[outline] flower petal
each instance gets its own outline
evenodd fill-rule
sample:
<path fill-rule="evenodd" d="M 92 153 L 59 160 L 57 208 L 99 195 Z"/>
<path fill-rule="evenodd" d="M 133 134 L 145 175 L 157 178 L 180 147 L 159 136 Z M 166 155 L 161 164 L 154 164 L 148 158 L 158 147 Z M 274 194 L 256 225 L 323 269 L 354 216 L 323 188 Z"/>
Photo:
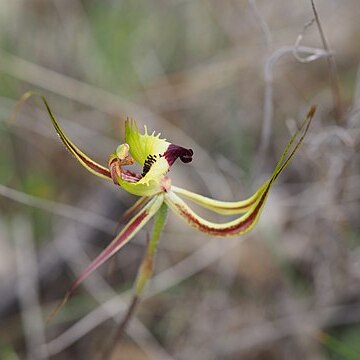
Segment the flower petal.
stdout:
<path fill-rule="evenodd" d="M 175 193 L 171 191 L 165 194 L 165 202 L 173 212 L 193 227 L 207 234 L 222 237 L 224 237 L 245 234 L 254 227 L 258 220 L 272 184 L 269 182 L 262 192 L 261 195 L 245 214 L 239 218 L 225 223 L 219 223 L 211 222 L 199 216 L 179 197 Z"/>
<path fill-rule="evenodd" d="M 179 197 L 172 190 L 165 194 L 165 203 L 180 217 L 192 226 L 205 233 L 221 237 L 244 234 L 251 230 L 256 224 L 259 218 L 271 188 L 277 178 L 289 163 L 301 144 L 308 130 L 315 112 L 315 107 L 312 107 L 308 113 L 303 123 L 298 131 L 292 136 L 278 162 L 269 180 L 264 183 L 255 193 L 252 197 L 247 200 L 248 204 L 242 203 L 247 209 L 243 216 L 231 221 L 224 223 L 216 223 L 208 221 L 198 215 Z M 229 207 L 240 204 L 235 202 L 235 203 L 218 202 L 208 198 L 197 196 L 193 193 L 189 193 L 185 190 L 174 187 L 178 192 L 188 197 L 203 206 L 217 212 L 224 210 L 224 205 Z M 299 134 L 301 135 L 290 152 L 290 150 Z"/>
<path fill-rule="evenodd" d="M 144 197 L 141 197 L 129 208 L 125 211 L 121 218 L 122 221 L 125 221 L 137 211 L 141 209 L 150 199 L 151 198 L 147 197 L 143 196 Z"/>
<path fill-rule="evenodd" d="M 214 200 L 214 199 L 200 195 L 182 188 L 174 186 L 171 187 L 171 190 L 178 194 L 183 196 L 193 201 L 199 205 L 219 214 L 228 215 L 246 213 L 260 197 L 265 189 L 268 185 L 268 183 L 274 181 L 284 169 L 292 158 L 305 137 L 316 109 L 313 105 L 310 109 L 305 119 L 298 130 L 293 134 L 285 148 L 269 180 L 262 185 L 252 196 L 247 199 L 239 201 L 231 202 Z M 302 134 L 287 158 L 286 157 L 294 144 L 294 140 L 302 133 Z"/>
<path fill-rule="evenodd" d="M 177 145 L 168 142 L 164 139 L 160 138 L 161 133 L 155 135 L 154 131 L 151 135 L 148 134 L 146 125 L 144 128 L 144 135 L 139 133 L 136 121 L 127 119 L 125 125 L 125 140 L 129 147 L 129 151 L 131 155 L 139 164 L 143 166 L 143 176 L 152 170 L 157 174 L 165 174 L 173 164 L 177 158 L 180 158 L 182 162 L 186 163 L 191 162 L 193 153 L 192 149 L 187 149 Z M 167 160 L 165 161 L 159 161 L 161 160 Z"/>
<path fill-rule="evenodd" d="M 187 190 L 176 186 L 172 186 L 171 190 L 177 194 L 185 197 L 193 201 L 199 205 L 212 211 L 219 214 L 226 215 L 231 215 L 244 213 L 248 211 L 250 207 L 254 204 L 261 194 L 265 185 L 264 183 L 252 196 L 247 199 L 239 201 L 233 202 L 221 201 L 212 199 Z"/>
<path fill-rule="evenodd" d="M 97 163 L 86 155 L 72 143 L 62 130 L 58 123 L 58 122 L 51 110 L 45 98 L 41 97 L 44 103 L 51 120 L 55 129 L 63 143 L 66 147 L 77 159 L 85 168 L 95 175 L 108 180 L 113 181 L 109 170 L 103 166 Z"/>
<path fill-rule="evenodd" d="M 278 162 L 272 175 L 273 180 L 277 180 L 276 179 L 286 167 L 289 163 L 302 143 L 306 135 L 311 123 L 316 110 L 316 106 L 312 106 L 308 112 L 299 130 L 297 130 L 291 138 L 287 145 Z M 302 134 L 292 150 L 285 160 L 285 157 L 289 152 L 296 138 L 302 131 Z"/>
<path fill-rule="evenodd" d="M 133 236 L 146 224 L 159 209 L 162 204 L 164 199 L 162 194 L 155 197 L 136 215 L 132 218 L 122 230 L 113 240 L 92 262 L 80 275 L 72 285 L 69 291 L 72 293 L 79 285 L 83 281 L 95 270 L 110 258 L 126 244 L 130 241 Z"/>
<path fill-rule="evenodd" d="M 150 196 L 164 191 L 164 185 L 166 185 L 165 176 L 178 157 L 182 162 L 187 163 L 192 160 L 193 151 L 168 142 L 160 138 L 160 134 L 156 135 L 153 132 L 150 136 L 145 128 L 145 134 L 140 134 L 135 121 L 127 120 L 125 126 L 125 137 L 126 143 L 119 146 L 115 154 L 110 155 L 109 165 L 113 180 L 121 186 L 127 191 L 138 196 Z M 137 174 L 128 170 L 123 170 L 122 166 L 130 164 L 130 160 L 135 159 L 139 164 L 143 166 L 142 174 Z"/>
<path fill-rule="evenodd" d="M 151 178 L 148 176 L 144 181 L 144 177 L 136 182 L 128 181 L 127 182 L 126 177 L 122 176 L 117 176 L 117 182 L 123 189 L 132 194 L 143 197 L 147 197 L 155 195 L 164 191 L 163 190 L 161 180 L 162 177 L 155 178 Z"/>
<path fill-rule="evenodd" d="M 73 283 L 59 306 L 52 312 L 48 318 L 48 320 L 52 319 L 61 309 L 79 285 L 94 271 L 111 257 L 132 239 L 132 238 L 154 215 L 159 209 L 164 202 L 164 196 L 161 194 L 156 196 L 137 214 L 132 218 L 122 230 L 113 240 L 90 264 L 78 277 Z"/>
<path fill-rule="evenodd" d="M 148 134 L 146 126 L 144 134 L 141 134 L 138 129 L 136 122 L 133 120 L 127 119 L 125 123 L 125 142 L 129 145 L 130 149 L 130 154 L 140 165 L 144 165 L 144 164 L 148 157 L 148 155 L 154 155 L 163 154 L 166 150 L 170 144 L 170 143 L 165 140 L 160 138 L 160 134 L 155 135 L 154 132 L 150 135 Z"/>

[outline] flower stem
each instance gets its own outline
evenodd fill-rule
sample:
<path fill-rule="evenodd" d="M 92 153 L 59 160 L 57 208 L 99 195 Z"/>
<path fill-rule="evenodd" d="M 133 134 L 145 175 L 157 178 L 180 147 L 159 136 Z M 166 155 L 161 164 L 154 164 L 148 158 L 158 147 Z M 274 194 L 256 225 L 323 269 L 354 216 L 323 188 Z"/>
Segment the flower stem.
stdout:
<path fill-rule="evenodd" d="M 131 302 L 124 317 L 115 330 L 114 334 L 110 338 L 101 356 L 101 359 L 109 359 L 114 351 L 116 346 L 122 338 L 127 327 L 130 321 L 134 315 L 139 304 L 146 285 L 152 276 L 154 259 L 160 238 L 161 233 L 166 223 L 167 218 L 168 208 L 166 204 L 163 204 L 158 211 L 155 217 L 151 239 L 148 242 L 147 248 L 139 269 L 135 283 L 135 293 L 132 298 Z"/>

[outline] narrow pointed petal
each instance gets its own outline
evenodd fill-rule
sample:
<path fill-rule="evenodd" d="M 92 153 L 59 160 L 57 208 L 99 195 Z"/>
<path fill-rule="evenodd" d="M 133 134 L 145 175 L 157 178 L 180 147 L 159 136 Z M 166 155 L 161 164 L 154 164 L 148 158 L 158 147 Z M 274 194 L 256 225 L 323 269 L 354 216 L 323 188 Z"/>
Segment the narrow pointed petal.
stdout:
<path fill-rule="evenodd" d="M 251 230 L 257 223 L 272 186 L 277 178 L 290 162 L 301 144 L 308 130 L 315 112 L 315 107 L 312 107 L 308 113 L 307 116 L 299 130 L 291 138 L 279 160 L 269 180 L 262 185 L 255 193 L 253 197 L 253 203 L 248 208 L 244 215 L 234 220 L 224 223 L 216 223 L 208 221 L 196 214 L 173 190 L 165 194 L 165 202 L 174 212 L 177 215 L 192 226 L 203 232 L 212 235 L 225 237 L 226 236 L 239 235 L 244 234 Z M 212 203 L 210 199 L 198 198 L 192 194 L 182 193 L 189 196 L 188 197 L 200 204 L 213 210 L 217 208 L 218 203 Z M 300 138 L 295 142 L 296 138 L 300 135 Z"/>
<path fill-rule="evenodd" d="M 121 218 L 123 222 L 124 221 L 126 220 L 136 212 L 140 210 L 150 199 L 151 198 L 147 197 L 143 196 L 144 197 L 141 197 L 129 208 L 125 211 Z"/>
<path fill-rule="evenodd" d="M 73 283 L 60 304 L 48 317 L 48 321 L 55 317 L 57 313 L 61 310 L 78 286 L 100 266 L 110 258 L 132 239 L 135 234 L 149 221 L 160 208 L 164 201 L 163 195 L 161 194 L 155 197 L 137 214 L 132 218 L 122 230 L 113 240 L 91 263 L 78 277 Z"/>
<path fill-rule="evenodd" d="M 212 211 L 224 215 L 232 215 L 246 213 L 262 195 L 268 185 L 276 179 L 289 163 L 302 142 L 308 130 L 316 109 L 313 105 L 310 109 L 305 119 L 299 129 L 293 134 L 285 148 L 269 180 L 262 185 L 252 196 L 247 199 L 239 201 L 231 202 L 214 200 L 214 199 L 200 195 L 184 189 L 174 186 L 170 187 L 172 191 L 179 195 L 187 198 L 193 201 L 199 205 Z M 296 143 L 295 141 L 301 133 L 302 134 Z M 293 149 L 290 153 L 290 151 L 293 146 Z"/>
<path fill-rule="evenodd" d="M 62 130 L 56 118 L 52 112 L 45 98 L 43 96 L 42 99 L 46 107 L 46 108 L 54 127 L 60 138 L 66 147 L 76 158 L 85 168 L 95 175 L 108 180 L 112 181 L 111 175 L 109 169 L 97 163 L 90 158 L 74 145 L 71 141 L 65 134 Z"/>
<path fill-rule="evenodd" d="M 231 221 L 223 223 L 217 223 L 208 221 L 195 213 L 181 198 L 171 191 L 165 194 L 165 202 L 173 212 L 190 225 L 195 228 L 207 234 L 222 237 L 232 236 L 245 234 L 255 226 L 258 220 L 272 184 L 269 182 L 257 200 L 243 216 Z"/>
<path fill-rule="evenodd" d="M 75 281 L 72 285 L 69 291 L 71 293 L 94 271 L 111 257 L 125 245 L 129 242 L 134 235 L 146 224 L 159 209 L 163 202 L 163 194 L 155 197 L 136 215 L 132 218 L 122 230 L 113 240 L 92 262 L 80 275 Z"/>
<path fill-rule="evenodd" d="M 312 106 L 308 112 L 306 117 L 303 122 L 299 130 L 297 130 L 291 138 L 278 162 L 272 175 L 272 179 L 275 180 L 287 166 L 292 159 L 295 154 L 302 143 L 307 133 L 312 121 L 314 115 L 316 110 L 316 106 Z M 294 148 L 286 158 L 286 156 L 289 152 L 295 140 L 300 133 L 301 135 L 299 139 L 295 144 Z"/>
<path fill-rule="evenodd" d="M 232 202 L 215 200 L 211 198 L 203 196 L 198 194 L 176 186 L 172 186 L 171 189 L 174 192 L 179 195 L 187 198 L 193 201 L 199 205 L 212 211 L 219 214 L 226 215 L 231 215 L 244 213 L 248 211 L 249 209 L 256 201 L 261 194 L 265 185 L 264 183 L 252 196 L 247 199 L 239 201 Z"/>

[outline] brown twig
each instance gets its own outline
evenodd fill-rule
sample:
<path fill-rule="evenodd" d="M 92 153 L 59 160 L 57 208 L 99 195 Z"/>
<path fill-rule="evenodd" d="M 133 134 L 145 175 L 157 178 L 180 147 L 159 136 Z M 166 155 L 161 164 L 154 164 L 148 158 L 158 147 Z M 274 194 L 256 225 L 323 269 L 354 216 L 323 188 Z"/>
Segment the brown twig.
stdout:
<path fill-rule="evenodd" d="M 324 48 L 329 54 L 327 57 L 327 61 L 329 69 L 330 84 L 334 103 L 334 108 L 336 121 L 338 125 L 342 125 L 344 120 L 343 116 L 343 112 L 342 101 L 340 91 L 339 81 L 336 62 L 335 58 L 330 49 L 323 30 L 317 10 L 315 4 L 314 0 L 310 0 L 315 19 L 320 35 L 322 43 Z"/>

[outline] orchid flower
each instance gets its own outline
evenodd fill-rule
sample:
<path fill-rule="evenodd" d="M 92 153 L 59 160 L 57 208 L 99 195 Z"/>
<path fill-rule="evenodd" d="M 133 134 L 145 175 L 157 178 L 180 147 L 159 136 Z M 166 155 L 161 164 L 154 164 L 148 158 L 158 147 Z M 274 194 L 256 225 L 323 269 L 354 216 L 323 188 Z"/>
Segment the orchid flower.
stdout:
<path fill-rule="evenodd" d="M 315 107 L 311 108 L 301 126 L 290 139 L 271 175 L 248 199 L 230 202 L 216 200 L 173 185 L 168 175 L 171 166 L 179 159 L 184 163 L 192 162 L 193 150 L 169 142 L 161 138 L 159 134 L 149 133 L 146 127 L 140 132 L 134 120 L 125 120 L 125 142 L 117 147 L 115 151 L 109 157 L 107 166 L 98 164 L 78 148 L 61 129 L 46 100 L 42 98 L 57 133 L 65 146 L 87 170 L 99 177 L 110 181 L 130 193 L 140 197 L 138 201 L 130 208 L 127 214 L 135 214 L 127 223 L 121 231 L 112 241 L 89 265 L 72 284 L 65 298 L 65 302 L 78 286 L 94 271 L 127 244 L 134 236 L 155 215 L 154 228 L 143 261 L 139 269 L 135 285 L 135 294 L 140 295 L 152 274 L 154 257 L 160 236 L 166 221 L 168 209 L 190 226 L 206 234 L 221 237 L 242 235 L 252 230 L 258 221 L 270 191 L 276 179 L 290 162 L 303 140 L 309 127 L 315 111 Z M 219 223 L 209 221 L 200 216 L 182 199 L 187 199 L 209 210 L 222 215 L 240 215 L 233 220 Z M 141 173 L 129 169 L 136 162 L 142 169 Z"/>

